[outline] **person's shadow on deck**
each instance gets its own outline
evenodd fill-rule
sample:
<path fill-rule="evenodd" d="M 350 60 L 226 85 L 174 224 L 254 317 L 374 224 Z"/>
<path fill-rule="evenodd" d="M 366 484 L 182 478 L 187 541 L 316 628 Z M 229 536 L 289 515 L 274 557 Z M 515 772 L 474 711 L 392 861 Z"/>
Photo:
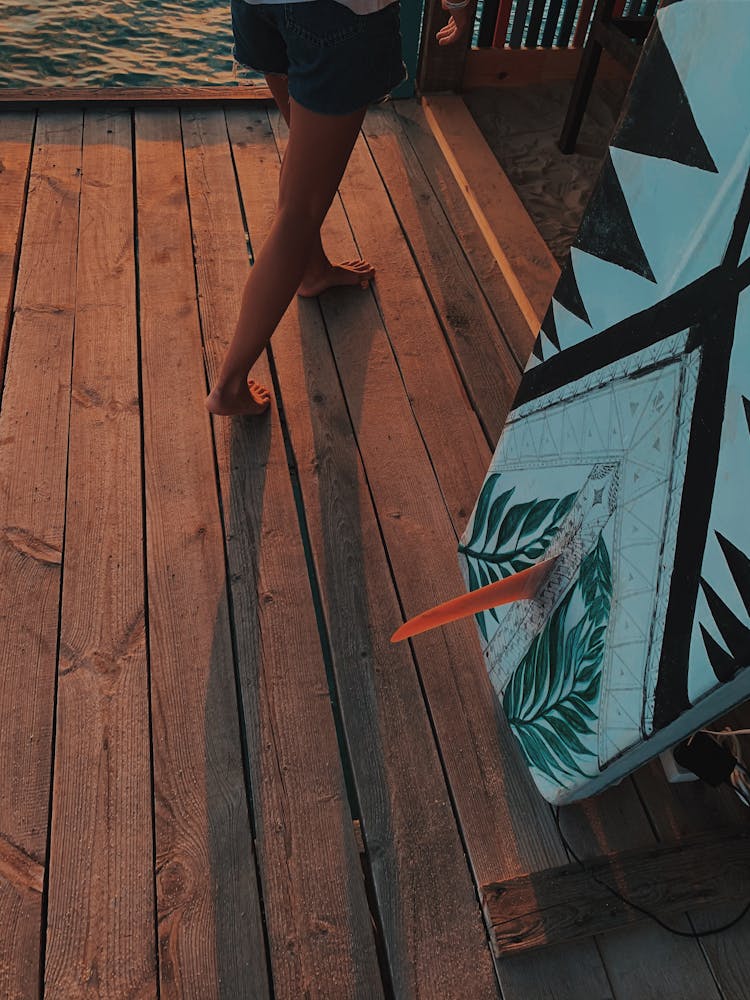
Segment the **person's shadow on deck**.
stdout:
<path fill-rule="evenodd" d="M 214 420 L 227 560 L 227 581 L 217 603 L 210 670 L 206 689 L 205 712 L 206 797 L 208 822 L 209 865 L 213 880 L 216 975 L 220 998 L 264 1000 L 269 997 L 269 979 L 254 844 L 255 831 L 252 810 L 252 756 L 261 743 L 257 696 L 262 652 L 258 583 L 267 467 L 271 448 L 271 425 L 267 419 L 243 418 Z M 232 640 L 228 650 L 227 630 Z"/>

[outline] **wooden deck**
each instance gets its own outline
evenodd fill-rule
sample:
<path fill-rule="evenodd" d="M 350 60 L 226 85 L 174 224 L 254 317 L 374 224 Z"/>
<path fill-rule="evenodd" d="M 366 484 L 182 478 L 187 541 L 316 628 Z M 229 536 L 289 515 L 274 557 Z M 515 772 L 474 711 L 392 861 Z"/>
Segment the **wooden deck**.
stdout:
<path fill-rule="evenodd" d="M 700 944 L 647 923 L 510 958 L 493 957 L 480 903 L 480 886 L 568 861 L 550 811 L 536 793 L 492 697 L 472 620 L 391 647 L 388 637 L 403 619 L 464 590 L 455 554 L 531 345 L 531 332 L 417 103 L 371 110 L 323 234 L 332 257 L 368 256 L 379 270 L 373 290 L 340 290 L 292 305 L 257 371 L 274 389 L 276 403 L 267 419 L 210 420 L 202 404 L 234 329 L 250 253 L 262 243 L 272 217 L 285 132 L 277 113 L 262 102 L 229 107 L 59 107 L 0 112 L 0 371 L 5 371 L 0 418 L 0 998 L 342 998 L 560 1000 L 741 1000 L 750 976 L 747 922 Z M 652 845 L 689 827 L 699 833 L 735 821 L 740 808 L 728 793 L 667 785 L 656 766 L 595 800 L 562 811 L 563 827 L 576 850 L 588 856 Z M 674 918 L 685 929 L 730 917 L 735 908 Z"/>

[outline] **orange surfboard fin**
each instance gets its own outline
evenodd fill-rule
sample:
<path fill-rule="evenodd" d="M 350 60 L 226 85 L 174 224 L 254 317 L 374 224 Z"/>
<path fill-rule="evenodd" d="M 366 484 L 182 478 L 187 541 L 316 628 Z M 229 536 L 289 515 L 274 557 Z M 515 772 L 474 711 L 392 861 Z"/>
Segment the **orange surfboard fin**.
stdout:
<path fill-rule="evenodd" d="M 412 618 L 394 632 L 391 638 L 393 644 L 437 627 L 498 606 L 520 600 L 528 600 L 534 597 L 545 583 L 558 557 L 555 556 L 538 564 L 504 579 L 441 604 Z"/>

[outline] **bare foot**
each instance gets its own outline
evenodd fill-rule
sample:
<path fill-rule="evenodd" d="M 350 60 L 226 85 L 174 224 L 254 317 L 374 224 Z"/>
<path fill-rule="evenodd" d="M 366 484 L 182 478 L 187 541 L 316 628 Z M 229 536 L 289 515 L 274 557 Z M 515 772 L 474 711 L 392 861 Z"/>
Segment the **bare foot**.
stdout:
<path fill-rule="evenodd" d="M 248 379 L 247 384 L 237 393 L 233 393 L 226 390 L 219 390 L 215 388 L 206 399 L 205 404 L 208 410 L 215 415 L 231 416 L 238 415 L 259 415 L 269 408 L 270 400 L 270 393 L 266 388 L 252 379 Z"/>
<path fill-rule="evenodd" d="M 374 277 L 375 268 L 363 259 L 348 261 L 333 266 L 329 261 L 324 271 L 305 275 L 298 289 L 297 294 L 303 297 L 315 297 L 331 287 L 357 285 L 366 288 Z"/>

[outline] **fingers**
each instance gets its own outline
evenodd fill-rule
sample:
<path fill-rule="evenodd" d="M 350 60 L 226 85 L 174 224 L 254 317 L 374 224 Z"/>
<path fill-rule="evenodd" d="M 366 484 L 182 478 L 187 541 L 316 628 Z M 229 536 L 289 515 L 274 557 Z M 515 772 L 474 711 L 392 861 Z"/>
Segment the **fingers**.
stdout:
<path fill-rule="evenodd" d="M 462 36 L 469 23 L 470 17 L 468 13 L 468 9 L 462 9 L 456 14 L 451 14 L 448 23 L 435 34 L 439 45 L 444 45 L 451 44 Z M 450 10 L 445 5 L 445 0 L 443 0 L 443 9 Z"/>
<path fill-rule="evenodd" d="M 450 44 L 456 40 L 460 33 L 453 17 L 451 17 L 447 25 L 446 25 L 435 34 L 439 45 L 443 45 Z"/>

